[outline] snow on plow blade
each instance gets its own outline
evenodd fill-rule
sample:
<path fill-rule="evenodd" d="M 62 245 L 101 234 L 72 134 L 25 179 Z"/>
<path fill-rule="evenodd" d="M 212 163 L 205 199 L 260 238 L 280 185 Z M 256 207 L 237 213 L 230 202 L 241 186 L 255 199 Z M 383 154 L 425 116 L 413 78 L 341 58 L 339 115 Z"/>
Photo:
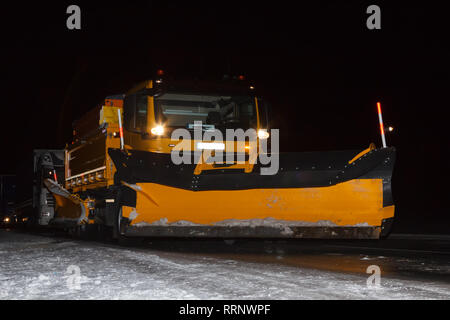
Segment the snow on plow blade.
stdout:
<path fill-rule="evenodd" d="M 259 165 L 255 165 L 251 173 L 224 168 L 202 171 L 199 175 L 194 174 L 195 165 L 176 165 L 171 162 L 170 154 L 155 153 L 135 150 L 124 152 L 118 149 L 109 149 L 109 154 L 117 169 L 115 181 L 134 191 L 124 193 L 122 216 L 129 222 L 123 233 L 127 236 L 180 237 L 311 238 L 375 239 L 387 235 L 394 217 L 394 206 L 391 193 L 391 179 L 395 158 L 395 148 L 369 149 L 365 150 L 293 153 L 281 153 L 279 172 L 274 175 L 261 175 Z"/>

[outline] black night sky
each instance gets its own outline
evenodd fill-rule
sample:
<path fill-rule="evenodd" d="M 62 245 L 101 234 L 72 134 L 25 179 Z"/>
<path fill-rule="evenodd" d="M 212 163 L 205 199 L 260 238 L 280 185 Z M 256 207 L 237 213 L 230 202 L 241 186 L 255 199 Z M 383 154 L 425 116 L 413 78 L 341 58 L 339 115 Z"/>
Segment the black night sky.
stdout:
<path fill-rule="evenodd" d="M 71 138 L 71 123 L 86 111 L 100 103 L 105 96 L 124 92 L 140 81 L 149 78 L 161 67 L 170 75 L 220 79 L 224 74 L 245 75 L 273 105 L 275 115 L 274 126 L 281 129 L 281 151 L 303 151 L 335 149 L 364 149 L 372 142 L 381 145 L 376 108 L 376 101 L 382 102 L 384 123 L 395 127 L 394 134 L 387 136 L 388 144 L 396 147 L 398 152 L 393 185 L 398 217 L 397 229 L 413 228 L 448 233 L 450 220 L 449 199 L 448 123 L 450 63 L 448 11 L 438 3 L 339 1 L 282 2 L 218 1 L 201 2 L 183 1 L 130 1 L 112 2 L 92 1 L 26 2 L 16 1 L 15 4 L 3 4 L 1 22 L 2 100 L 0 133 L 2 142 L 1 173 L 21 174 L 20 164 L 34 148 L 62 148 Z M 71 4 L 80 5 L 82 15 L 82 29 L 78 31 L 66 29 L 66 7 Z M 366 26 L 366 9 L 372 3 L 381 7 L 382 30 L 368 30 Z"/>

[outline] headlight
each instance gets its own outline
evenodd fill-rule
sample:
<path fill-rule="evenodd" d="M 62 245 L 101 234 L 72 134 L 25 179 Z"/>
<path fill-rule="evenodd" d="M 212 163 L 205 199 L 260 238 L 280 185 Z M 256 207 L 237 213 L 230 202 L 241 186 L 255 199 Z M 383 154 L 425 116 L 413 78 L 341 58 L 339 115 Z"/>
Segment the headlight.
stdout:
<path fill-rule="evenodd" d="M 264 139 L 268 139 L 270 135 L 267 131 L 266 129 L 259 129 L 258 132 L 258 138 L 264 140 Z"/>
<path fill-rule="evenodd" d="M 164 127 L 159 125 L 151 129 L 151 132 L 152 134 L 160 136 L 164 134 Z"/>
<path fill-rule="evenodd" d="M 10 222 L 10 218 L 8 217 L 6 217 L 2 220 L 6 223 L 9 223 Z"/>

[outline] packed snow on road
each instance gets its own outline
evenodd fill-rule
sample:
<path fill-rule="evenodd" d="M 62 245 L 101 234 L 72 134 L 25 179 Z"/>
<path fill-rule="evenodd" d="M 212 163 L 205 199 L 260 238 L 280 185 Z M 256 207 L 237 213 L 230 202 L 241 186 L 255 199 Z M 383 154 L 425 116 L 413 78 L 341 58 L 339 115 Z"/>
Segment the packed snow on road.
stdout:
<path fill-rule="evenodd" d="M 423 281 L 382 277 L 378 286 L 374 281 L 368 283 L 368 278 L 372 275 L 329 271 L 272 263 L 255 262 L 197 254 L 188 254 L 176 252 L 166 252 L 145 247 L 134 248 L 117 246 L 100 243 L 18 233 L 0 230 L 0 299 L 450 299 L 450 284 L 445 282 Z"/>

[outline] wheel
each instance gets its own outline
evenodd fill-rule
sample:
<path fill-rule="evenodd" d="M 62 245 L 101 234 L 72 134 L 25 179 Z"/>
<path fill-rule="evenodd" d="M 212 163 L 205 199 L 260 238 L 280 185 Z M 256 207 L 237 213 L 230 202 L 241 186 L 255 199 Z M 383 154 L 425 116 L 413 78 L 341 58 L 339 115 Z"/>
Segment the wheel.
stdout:
<path fill-rule="evenodd" d="M 114 230 L 113 235 L 119 245 L 124 246 L 137 246 L 142 245 L 143 241 L 143 239 L 142 238 L 128 237 L 125 236 L 125 231 L 128 224 L 128 219 L 122 217 L 122 208 L 120 205 L 120 208 L 116 210 L 116 214 L 114 226 Z"/>

